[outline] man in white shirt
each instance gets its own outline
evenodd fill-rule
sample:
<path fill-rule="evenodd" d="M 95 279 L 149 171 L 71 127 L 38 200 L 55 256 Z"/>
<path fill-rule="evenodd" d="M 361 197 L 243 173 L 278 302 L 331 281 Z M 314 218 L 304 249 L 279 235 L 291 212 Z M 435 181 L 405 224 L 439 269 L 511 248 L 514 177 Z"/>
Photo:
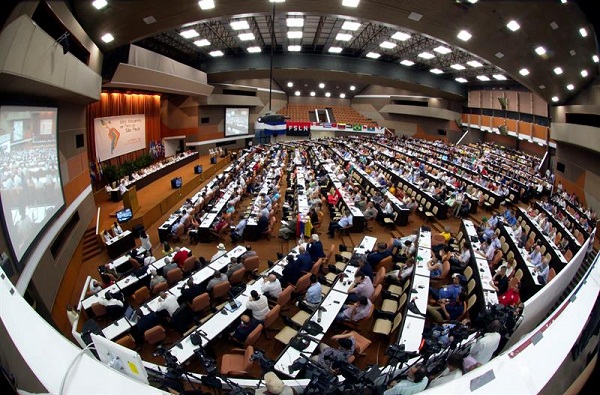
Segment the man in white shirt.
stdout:
<path fill-rule="evenodd" d="M 264 282 L 261 288 L 261 292 L 268 298 L 276 299 L 281 292 L 282 292 L 282 288 L 280 282 L 274 273 L 270 273 L 264 280 Z"/>
<path fill-rule="evenodd" d="M 540 265 L 542 261 L 542 257 L 540 247 L 539 245 L 536 245 L 534 249 L 527 258 L 527 260 L 531 262 L 533 265 L 538 266 Z"/>
<path fill-rule="evenodd" d="M 156 312 L 163 311 L 161 310 L 166 310 L 168 314 L 172 317 L 176 310 L 180 307 L 176 297 L 167 293 L 163 291 L 159 293 L 158 303 L 158 307 L 156 308 Z"/>
<path fill-rule="evenodd" d="M 502 336 L 498 333 L 502 324 L 497 320 L 493 320 L 486 328 L 486 334 L 475 342 L 471 347 L 469 355 L 482 365 L 486 363 L 492 358 L 494 353 L 498 348 Z"/>
<path fill-rule="evenodd" d="M 247 309 L 251 310 L 253 318 L 259 321 L 263 321 L 269 312 L 270 311 L 267 299 L 265 295 L 259 295 L 255 289 L 250 292 L 250 297 L 245 305 Z"/>
<path fill-rule="evenodd" d="M 463 358 L 460 354 L 456 353 L 452 353 L 448 358 L 446 362 L 446 367 L 444 371 L 438 376 L 429 384 L 428 389 L 436 386 L 442 385 L 455 379 L 462 376 Z"/>
<path fill-rule="evenodd" d="M 222 256 L 226 254 L 226 249 L 223 243 L 219 243 L 217 246 L 217 251 L 212 257 L 210 261 L 211 262 L 213 262 Z"/>
<path fill-rule="evenodd" d="M 328 233 L 330 238 L 334 238 L 334 233 L 336 229 L 345 229 L 353 226 L 353 217 L 351 214 L 350 210 L 346 210 L 344 216 L 338 221 L 331 221 L 329 225 Z"/>

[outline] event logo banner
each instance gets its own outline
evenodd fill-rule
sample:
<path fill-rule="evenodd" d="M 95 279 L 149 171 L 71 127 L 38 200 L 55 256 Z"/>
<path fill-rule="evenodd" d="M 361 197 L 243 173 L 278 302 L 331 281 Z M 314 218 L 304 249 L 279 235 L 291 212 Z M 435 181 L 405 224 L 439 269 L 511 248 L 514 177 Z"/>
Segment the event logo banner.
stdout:
<path fill-rule="evenodd" d="M 292 136 L 308 136 L 310 135 L 310 131 L 311 123 L 309 122 L 286 122 L 287 131 L 286 134 Z"/>
<path fill-rule="evenodd" d="M 145 114 L 132 115 L 98 118 L 94 119 L 94 129 L 96 149 L 96 154 L 99 161 L 103 161 L 138 150 L 146 149 Z"/>

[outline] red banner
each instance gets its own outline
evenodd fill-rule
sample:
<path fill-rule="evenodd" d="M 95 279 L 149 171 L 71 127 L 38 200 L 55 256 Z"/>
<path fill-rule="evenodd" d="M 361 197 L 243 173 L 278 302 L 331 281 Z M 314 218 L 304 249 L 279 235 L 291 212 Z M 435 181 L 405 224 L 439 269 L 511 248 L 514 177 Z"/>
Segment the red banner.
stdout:
<path fill-rule="evenodd" d="M 310 133 L 311 123 L 309 122 L 286 122 L 287 135 L 298 136 L 308 136 Z"/>

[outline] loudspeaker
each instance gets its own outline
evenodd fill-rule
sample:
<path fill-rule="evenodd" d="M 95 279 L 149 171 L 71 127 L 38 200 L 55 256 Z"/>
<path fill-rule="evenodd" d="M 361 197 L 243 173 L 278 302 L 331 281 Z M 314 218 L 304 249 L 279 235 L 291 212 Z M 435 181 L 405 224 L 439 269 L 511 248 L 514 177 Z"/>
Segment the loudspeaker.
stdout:
<path fill-rule="evenodd" d="M 565 164 L 560 162 L 557 162 L 556 170 L 563 173 L 565 172 Z"/>
<path fill-rule="evenodd" d="M 78 134 L 75 136 L 76 148 L 80 148 L 84 146 L 84 135 L 82 134 Z"/>

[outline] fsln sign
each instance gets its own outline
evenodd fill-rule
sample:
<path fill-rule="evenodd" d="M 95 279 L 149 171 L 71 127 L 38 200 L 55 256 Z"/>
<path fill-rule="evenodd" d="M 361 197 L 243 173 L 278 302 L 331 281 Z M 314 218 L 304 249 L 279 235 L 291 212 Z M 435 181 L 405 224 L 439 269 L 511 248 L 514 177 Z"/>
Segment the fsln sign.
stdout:
<path fill-rule="evenodd" d="M 310 129 L 311 125 L 310 122 L 286 122 L 286 134 L 292 136 L 309 136 L 310 134 Z"/>

